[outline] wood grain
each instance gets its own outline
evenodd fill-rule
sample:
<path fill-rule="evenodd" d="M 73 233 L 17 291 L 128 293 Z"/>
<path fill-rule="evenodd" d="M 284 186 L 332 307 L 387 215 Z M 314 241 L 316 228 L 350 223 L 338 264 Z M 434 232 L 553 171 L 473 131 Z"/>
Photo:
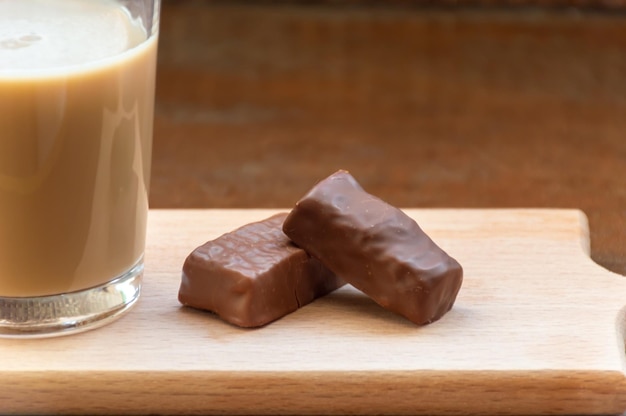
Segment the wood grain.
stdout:
<path fill-rule="evenodd" d="M 176 298 L 183 258 L 196 246 L 249 221 L 265 218 L 278 210 L 154 210 L 150 212 L 145 284 L 139 305 L 115 323 L 93 331 L 61 338 L 40 340 L 0 340 L 0 412 L 4 414 L 62 413 L 67 414 L 534 414 L 617 414 L 626 410 L 626 379 L 624 373 L 624 344 L 626 285 L 624 278 L 601 268 L 588 258 L 588 230 L 585 216 L 578 210 L 406 209 L 435 241 L 463 264 L 466 278 L 454 308 L 442 320 L 422 328 L 388 312 L 351 287 L 345 287 L 276 322 L 258 330 L 245 330 L 228 325 L 210 314 L 180 307 Z"/>
<path fill-rule="evenodd" d="M 224 2 L 181 0 L 164 0 L 158 74 L 153 173 L 150 201 L 154 208 L 249 208 L 290 206 L 317 181 L 340 168 L 349 169 L 368 191 L 400 207 L 513 208 L 553 207 L 582 209 L 591 221 L 591 258 L 610 270 L 626 275 L 626 194 L 623 181 L 626 176 L 626 14 L 598 13 L 570 8 L 554 11 L 543 9 L 472 8 L 426 9 L 415 7 L 388 7 L 388 2 L 319 4 L 315 2 Z"/>

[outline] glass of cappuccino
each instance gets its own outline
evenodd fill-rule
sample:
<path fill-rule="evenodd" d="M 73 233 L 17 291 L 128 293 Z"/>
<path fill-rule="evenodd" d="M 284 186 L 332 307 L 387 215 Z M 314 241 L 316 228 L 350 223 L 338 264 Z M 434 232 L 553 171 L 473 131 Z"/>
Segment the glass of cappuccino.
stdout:
<path fill-rule="evenodd" d="M 0 0 L 0 337 L 43 337 L 78 332 L 108 323 L 130 308 L 140 296 L 146 231 L 152 140 L 155 79 L 160 0 Z"/>

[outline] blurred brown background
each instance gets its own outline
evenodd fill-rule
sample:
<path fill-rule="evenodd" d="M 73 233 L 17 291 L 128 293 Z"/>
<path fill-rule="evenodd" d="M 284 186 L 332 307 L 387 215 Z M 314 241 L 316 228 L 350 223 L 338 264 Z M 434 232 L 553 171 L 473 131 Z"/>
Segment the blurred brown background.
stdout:
<path fill-rule="evenodd" d="M 612 270 L 626 275 L 626 4 L 617 0 L 537 1 L 290 1 L 223 2 L 194 0 L 164 0 L 162 12 L 151 202 L 153 208 L 242 207 L 289 207 L 318 180 L 341 168 L 350 170 L 368 191 L 400 207 L 561 207 L 582 209 L 589 216 L 593 259 Z"/>

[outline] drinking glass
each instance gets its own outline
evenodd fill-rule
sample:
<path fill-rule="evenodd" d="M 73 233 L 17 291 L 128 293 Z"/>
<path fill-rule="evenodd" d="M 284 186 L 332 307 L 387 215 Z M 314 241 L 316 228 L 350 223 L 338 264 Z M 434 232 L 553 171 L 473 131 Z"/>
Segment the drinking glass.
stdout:
<path fill-rule="evenodd" d="M 129 309 L 140 296 L 147 220 L 160 0 L 0 0 L 0 337 L 42 337 L 78 332 L 108 323 Z"/>

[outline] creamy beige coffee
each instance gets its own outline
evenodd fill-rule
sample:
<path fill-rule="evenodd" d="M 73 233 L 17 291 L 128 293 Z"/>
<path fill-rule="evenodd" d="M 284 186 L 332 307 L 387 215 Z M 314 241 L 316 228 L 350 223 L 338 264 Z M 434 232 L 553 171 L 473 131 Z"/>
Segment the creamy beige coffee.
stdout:
<path fill-rule="evenodd" d="M 78 1 L 74 0 L 0 0 L 0 297 L 26 297 L 55 294 L 84 289 L 103 284 L 126 271 L 141 259 L 144 250 L 150 169 L 156 50 L 156 35 L 148 39 L 141 25 L 113 0 Z"/>

